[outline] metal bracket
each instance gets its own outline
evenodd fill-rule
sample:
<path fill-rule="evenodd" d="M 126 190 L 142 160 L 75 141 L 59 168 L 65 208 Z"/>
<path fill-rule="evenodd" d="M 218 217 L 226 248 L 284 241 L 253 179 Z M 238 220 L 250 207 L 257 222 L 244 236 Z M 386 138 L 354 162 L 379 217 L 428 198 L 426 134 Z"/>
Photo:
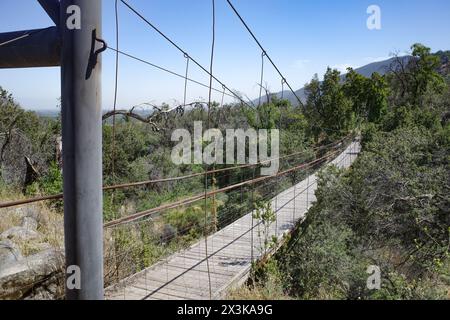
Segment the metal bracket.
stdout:
<path fill-rule="evenodd" d="M 95 38 L 95 40 L 103 44 L 103 47 L 94 52 L 94 54 L 97 58 L 99 54 L 107 50 L 108 46 L 105 40 L 97 38 Z"/>
<path fill-rule="evenodd" d="M 59 66 L 61 54 L 61 36 L 58 28 L 54 26 L 49 28 L 30 30 L 20 31 L 4 33 L 0 33 L 0 69 L 5 68 L 17 68 L 44 67 Z"/>
<path fill-rule="evenodd" d="M 98 38 L 96 34 L 96 30 L 95 28 L 92 32 L 91 51 L 87 70 L 86 71 L 86 79 L 89 79 L 92 73 L 93 68 L 94 69 L 98 62 L 98 58 L 99 54 L 105 51 L 108 47 L 108 46 L 105 40 Z M 95 50 L 97 42 L 100 42 L 103 46 L 99 49 Z"/>

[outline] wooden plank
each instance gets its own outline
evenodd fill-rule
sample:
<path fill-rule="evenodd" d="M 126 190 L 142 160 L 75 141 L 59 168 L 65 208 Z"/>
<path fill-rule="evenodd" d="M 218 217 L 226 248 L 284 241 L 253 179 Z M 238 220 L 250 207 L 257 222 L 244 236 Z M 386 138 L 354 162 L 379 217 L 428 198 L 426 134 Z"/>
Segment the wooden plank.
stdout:
<path fill-rule="evenodd" d="M 152 297 L 157 297 L 160 295 L 165 295 L 169 297 L 174 300 L 199 299 L 205 299 L 204 295 L 202 295 L 200 291 L 195 291 L 189 288 L 190 287 L 181 288 L 166 286 L 164 287 L 158 286 L 140 281 L 133 283 L 132 287 L 140 289 L 145 291 L 145 295 L 142 298 L 148 299 Z"/>

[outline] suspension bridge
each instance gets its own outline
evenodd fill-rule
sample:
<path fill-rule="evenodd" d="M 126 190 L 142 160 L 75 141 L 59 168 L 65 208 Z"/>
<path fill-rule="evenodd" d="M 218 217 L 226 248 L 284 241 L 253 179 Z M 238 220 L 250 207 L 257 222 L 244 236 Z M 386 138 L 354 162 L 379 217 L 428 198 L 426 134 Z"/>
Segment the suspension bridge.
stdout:
<path fill-rule="evenodd" d="M 317 147 L 311 161 L 305 163 L 300 160 L 302 151 L 278 158 L 298 158 L 297 165 L 287 162 L 287 169 L 269 177 L 256 176 L 255 172 L 263 163 L 220 169 L 204 167 L 204 171 L 181 177 L 172 177 L 102 187 L 102 121 L 112 117 L 112 177 L 115 177 L 115 138 L 116 116 L 122 116 L 146 123 L 159 129 L 157 118 L 173 111 L 183 113 L 185 107 L 199 104 L 187 102 L 188 83 L 208 89 L 208 100 L 202 103 L 207 110 L 208 130 L 210 125 L 210 108 L 212 104 L 212 92 L 221 93 L 222 99 L 220 106 L 224 107 L 224 97 L 232 98 L 235 105 L 245 108 L 253 108 L 261 106 L 265 66 L 265 62 L 269 62 L 281 79 L 281 100 L 286 85 L 298 102 L 298 107 L 304 107 L 303 103 L 231 1 L 225 0 L 261 51 L 261 64 L 259 102 L 257 106 L 226 84 L 213 72 L 215 45 L 215 0 L 211 0 L 212 8 L 212 39 L 210 65 L 208 69 L 126 0 L 115 0 L 116 44 L 110 47 L 102 37 L 101 0 L 37 0 L 56 25 L 48 28 L 5 33 L 0 34 L 0 68 L 61 67 L 62 125 L 64 193 L 0 203 L 1 209 L 45 201 L 64 201 L 64 224 L 66 266 L 80 266 L 82 289 L 66 288 L 66 299 L 103 299 L 105 291 L 107 299 L 217 299 L 225 296 L 229 288 L 241 284 L 248 276 L 252 263 L 274 252 L 276 248 L 263 248 L 261 235 L 276 238 L 279 245 L 303 218 L 314 200 L 314 192 L 317 187 L 317 175 L 313 174 L 279 193 L 279 180 L 289 174 L 304 173 L 330 163 L 345 168 L 350 166 L 359 151 L 359 141 L 345 138 L 326 146 Z M 186 249 L 165 256 L 157 263 L 104 288 L 104 230 L 141 223 L 168 210 L 191 205 L 205 200 L 204 235 Z M 183 104 L 169 110 L 159 110 L 146 117 L 131 110 L 118 110 L 117 103 L 120 71 L 119 57 L 127 58 L 184 80 Z M 146 186 L 158 183 L 178 181 L 196 177 L 204 177 L 204 193 L 105 222 L 102 213 L 102 192 Z M 179 73 L 123 50 L 119 41 L 119 4 L 168 42 L 168 44 L 180 52 L 186 63 L 185 74 Z M 223 228 L 211 233 L 207 231 L 209 225 L 206 201 L 218 194 L 241 190 L 241 200 L 244 188 L 252 187 L 252 192 L 262 185 L 263 200 L 270 202 L 276 220 L 268 225 L 254 218 L 254 207 L 245 214 L 225 219 Z M 112 110 L 102 115 L 100 95 L 101 55 L 107 49 L 115 54 L 115 84 Z M 213 181 L 215 174 L 244 168 L 253 168 L 253 179 L 243 178 L 239 183 L 216 189 Z M 203 83 L 189 76 L 189 64 L 194 65 L 209 77 L 209 83 Z M 81 28 L 69 28 L 64 19 L 77 21 L 76 13 L 82 13 L 79 23 Z M 336 134 L 341 137 L 349 133 L 322 127 L 323 132 Z M 280 112 L 279 130 L 282 129 L 283 112 Z M 226 217 L 228 212 L 220 212 Z"/>
<path fill-rule="evenodd" d="M 262 222 L 254 219 L 254 212 L 250 212 L 207 238 L 200 240 L 189 248 L 168 257 L 156 264 L 133 275 L 106 289 L 106 299 L 133 300 L 179 300 L 219 299 L 225 298 L 229 289 L 241 285 L 248 277 L 253 263 L 259 260 L 269 253 L 273 253 L 276 247 L 266 252 L 263 243 L 266 238 L 270 238 L 274 236 L 278 239 L 277 243 L 281 245 L 286 235 L 292 231 L 303 218 L 315 200 L 314 193 L 317 187 L 317 174 L 312 174 L 305 179 L 277 195 L 269 201 L 277 219 L 269 224 L 266 235 L 261 233 Z M 329 163 L 341 168 L 348 168 L 355 161 L 360 149 L 359 142 L 355 140 L 341 153 Z"/>

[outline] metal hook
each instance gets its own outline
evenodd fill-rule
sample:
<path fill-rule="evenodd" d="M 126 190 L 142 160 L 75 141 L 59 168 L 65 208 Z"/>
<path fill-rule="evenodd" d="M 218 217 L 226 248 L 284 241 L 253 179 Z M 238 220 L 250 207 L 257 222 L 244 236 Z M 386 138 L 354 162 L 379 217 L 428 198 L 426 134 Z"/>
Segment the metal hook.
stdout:
<path fill-rule="evenodd" d="M 86 79 L 89 79 L 92 73 L 92 71 L 95 67 L 97 65 L 98 59 L 99 54 L 103 52 L 108 48 L 107 44 L 103 39 L 99 39 L 97 36 L 97 31 L 95 28 L 92 32 L 91 54 L 90 55 L 89 61 L 86 72 Z M 97 41 L 103 44 L 102 48 L 95 50 L 95 46 Z"/>
<path fill-rule="evenodd" d="M 103 47 L 99 49 L 94 52 L 94 55 L 97 56 L 101 53 L 107 50 L 108 46 L 105 40 L 97 38 L 96 36 L 95 39 L 95 40 L 103 44 Z"/>

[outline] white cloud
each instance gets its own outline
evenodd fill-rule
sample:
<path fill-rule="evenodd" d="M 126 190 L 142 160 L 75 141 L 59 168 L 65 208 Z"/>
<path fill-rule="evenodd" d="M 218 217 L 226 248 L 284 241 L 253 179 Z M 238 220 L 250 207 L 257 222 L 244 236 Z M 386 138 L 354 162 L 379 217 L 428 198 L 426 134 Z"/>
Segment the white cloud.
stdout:
<path fill-rule="evenodd" d="M 306 67 L 306 65 L 310 63 L 312 61 L 305 59 L 299 59 L 294 62 L 294 67 L 298 69 L 302 69 Z"/>

